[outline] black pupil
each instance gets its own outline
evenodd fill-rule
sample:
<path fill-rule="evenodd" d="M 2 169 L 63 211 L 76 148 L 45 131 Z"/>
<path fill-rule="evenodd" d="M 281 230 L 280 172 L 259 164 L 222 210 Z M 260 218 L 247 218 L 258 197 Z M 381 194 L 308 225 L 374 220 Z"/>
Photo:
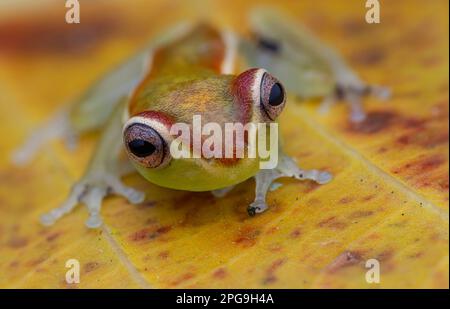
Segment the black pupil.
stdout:
<path fill-rule="evenodd" d="M 136 139 L 129 142 L 128 145 L 131 152 L 138 157 L 145 157 L 151 155 L 156 149 L 156 147 L 152 144 L 144 140 L 138 139 Z"/>
<path fill-rule="evenodd" d="M 283 101 L 284 99 L 284 95 L 282 87 L 280 84 L 281 83 L 275 83 L 272 88 L 270 92 L 269 99 L 269 104 L 272 106 L 276 106 L 280 105 Z"/>

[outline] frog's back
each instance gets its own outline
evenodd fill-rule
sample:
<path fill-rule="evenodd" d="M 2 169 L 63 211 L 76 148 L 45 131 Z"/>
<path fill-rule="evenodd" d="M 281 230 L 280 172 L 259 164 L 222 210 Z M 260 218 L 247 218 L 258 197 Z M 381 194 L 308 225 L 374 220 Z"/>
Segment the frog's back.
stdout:
<path fill-rule="evenodd" d="M 149 56 L 149 65 L 145 76 L 133 93 L 130 100 L 129 111 L 131 116 L 148 109 L 152 104 L 152 109 L 158 109 L 158 101 L 156 98 L 175 89 L 182 84 L 194 80 L 198 80 L 212 78 L 224 73 L 224 67 L 227 55 L 227 46 L 224 34 L 217 29 L 208 24 L 202 23 L 193 28 L 186 34 L 177 40 L 154 51 Z"/>
<path fill-rule="evenodd" d="M 230 65 L 234 60 L 229 57 L 230 47 L 226 37 L 228 33 L 221 32 L 208 24 L 200 24 L 179 39 L 153 52 L 147 73 L 132 95 L 129 104 L 129 117 L 135 116 L 141 113 L 150 111 L 159 113 L 175 122 L 192 123 L 193 115 L 200 115 L 203 123 L 212 122 L 223 124 L 251 118 L 248 109 L 239 108 L 240 104 L 233 99 L 233 81 L 235 77 L 224 73 L 231 73 Z"/>

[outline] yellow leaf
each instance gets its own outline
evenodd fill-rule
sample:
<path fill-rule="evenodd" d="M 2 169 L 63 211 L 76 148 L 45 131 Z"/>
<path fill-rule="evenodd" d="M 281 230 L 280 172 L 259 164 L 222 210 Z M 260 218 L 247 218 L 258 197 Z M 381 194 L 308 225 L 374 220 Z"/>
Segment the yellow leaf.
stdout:
<path fill-rule="evenodd" d="M 38 10 L 22 10 L 20 14 L 0 14 L 0 126 L 2 133 L 0 163 L 0 287 L 74 287 L 117 288 L 152 287 L 283 288 L 448 288 L 448 202 L 449 198 L 448 105 L 448 1 L 386 1 L 381 3 L 381 24 L 365 24 L 362 1 L 330 1 L 319 5 L 316 1 L 277 1 L 276 6 L 288 11 L 341 51 L 352 67 L 368 81 L 392 87 L 393 97 L 385 105 L 373 99 L 366 100 L 369 118 L 359 126 L 347 123 L 347 109 L 343 104 L 334 107 L 327 116 L 318 115 L 316 102 L 298 102 L 292 97 L 280 120 L 288 152 L 304 167 L 326 169 L 336 176 L 332 182 L 323 186 L 287 179 L 281 180 L 282 186 L 268 195 L 269 211 L 250 219 L 245 212 L 255 193 L 253 180 L 240 184 L 225 198 L 215 199 L 208 193 L 193 193 L 169 190 L 149 184 L 136 174 L 125 181 L 147 192 L 148 201 L 134 207 L 121 198 L 109 198 L 101 211 L 106 225 L 98 230 L 87 230 L 83 223 L 88 213 L 81 207 L 52 227 L 42 227 L 38 222 L 39 215 L 59 204 L 67 194 L 71 184 L 81 175 L 94 146 L 96 135 L 83 137 L 77 150 L 70 154 L 59 142 L 47 146 L 30 166 L 21 169 L 9 164 L 10 153 L 38 123 L 44 121 L 60 104 L 81 92 L 102 73 L 131 54 L 154 34 L 176 20 L 209 18 L 212 22 L 245 31 L 242 21 L 255 1 L 234 1 L 207 2 L 137 1 L 128 7 L 123 1 L 84 2 L 80 25 L 64 24 L 64 7 L 52 0 Z M 68 284 L 65 279 L 68 259 L 78 259 L 81 267 L 80 284 Z M 366 260 L 379 260 L 381 272 L 380 284 L 366 282 Z"/>

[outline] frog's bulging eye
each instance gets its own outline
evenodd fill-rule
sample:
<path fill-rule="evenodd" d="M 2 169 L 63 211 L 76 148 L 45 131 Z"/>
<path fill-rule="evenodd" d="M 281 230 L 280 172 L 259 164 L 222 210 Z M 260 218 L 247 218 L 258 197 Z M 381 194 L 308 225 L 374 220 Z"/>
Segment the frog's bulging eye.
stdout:
<path fill-rule="evenodd" d="M 149 126 L 141 123 L 135 123 L 126 128 L 124 132 L 124 140 L 127 153 L 131 159 L 148 168 L 155 168 L 163 165 L 167 158 L 167 144 L 158 132 Z"/>
<path fill-rule="evenodd" d="M 156 147 L 152 144 L 144 140 L 140 139 L 136 139 L 134 140 L 133 140 L 128 143 L 128 147 L 133 154 L 138 157 L 143 158 L 141 157 L 146 157 L 152 154 L 156 149 Z"/>
<path fill-rule="evenodd" d="M 283 109 L 285 105 L 286 98 L 285 91 L 283 87 L 279 81 L 268 73 L 265 72 L 261 79 L 260 94 L 260 104 L 265 113 L 270 120 L 275 120 L 279 115 Z"/>

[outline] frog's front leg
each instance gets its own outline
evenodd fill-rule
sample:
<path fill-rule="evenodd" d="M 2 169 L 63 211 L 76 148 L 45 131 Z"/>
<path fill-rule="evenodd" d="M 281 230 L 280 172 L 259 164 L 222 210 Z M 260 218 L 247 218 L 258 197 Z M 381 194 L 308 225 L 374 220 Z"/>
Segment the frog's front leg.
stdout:
<path fill-rule="evenodd" d="M 120 179 L 121 175 L 125 170 L 119 156 L 122 146 L 122 124 L 121 119 L 125 102 L 117 106 L 108 122 L 103 130 L 99 143 L 90 163 L 83 177 L 72 188 L 68 198 L 61 206 L 52 210 L 41 217 L 41 222 L 45 225 L 50 225 L 67 213 L 71 212 L 78 203 L 82 203 L 86 205 L 88 209 L 89 215 L 86 225 L 90 228 L 95 228 L 101 226 L 100 210 L 103 198 L 111 194 L 115 194 L 120 195 L 128 199 L 132 203 L 141 203 L 145 197 L 143 193 L 124 185 Z"/>
<path fill-rule="evenodd" d="M 253 216 L 257 213 L 264 212 L 268 207 L 266 203 L 266 195 L 269 190 L 272 183 L 275 180 L 282 177 L 293 177 L 300 180 L 312 180 L 320 184 L 324 184 L 330 181 L 332 177 L 330 173 L 324 171 L 314 170 L 304 170 L 299 167 L 292 158 L 284 154 L 281 154 L 277 167 L 274 169 L 262 169 L 255 177 L 256 186 L 255 195 L 255 200 L 251 203 L 247 209 L 249 215 Z"/>

